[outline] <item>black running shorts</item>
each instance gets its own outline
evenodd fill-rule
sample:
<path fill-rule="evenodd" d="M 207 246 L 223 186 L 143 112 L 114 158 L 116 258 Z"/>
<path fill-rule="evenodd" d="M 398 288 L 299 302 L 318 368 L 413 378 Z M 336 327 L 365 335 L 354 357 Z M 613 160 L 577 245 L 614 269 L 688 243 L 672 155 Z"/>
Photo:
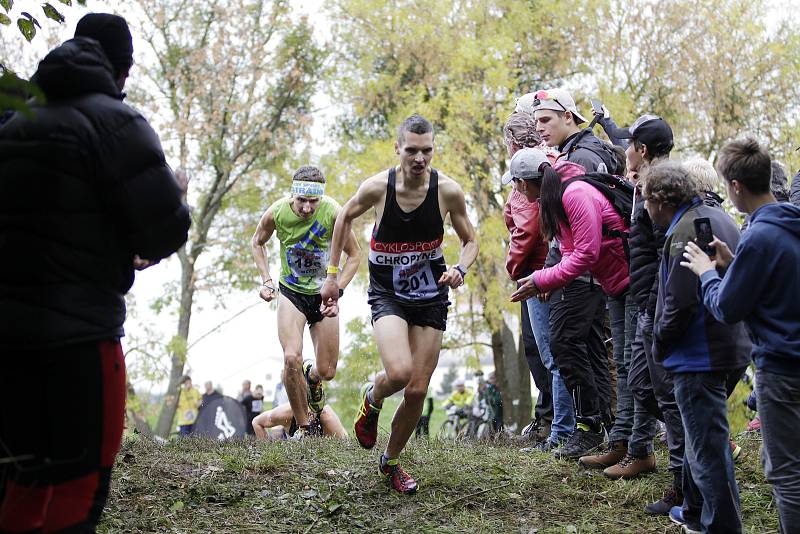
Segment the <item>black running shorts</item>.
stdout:
<path fill-rule="evenodd" d="M 445 332 L 449 302 L 445 301 L 439 301 L 424 305 L 408 305 L 392 297 L 372 295 L 368 301 L 371 307 L 372 324 L 380 318 L 389 315 L 398 316 L 407 322 L 410 326 L 431 327 Z"/>
<path fill-rule="evenodd" d="M 311 326 L 319 322 L 324 318 L 320 311 L 321 301 L 321 297 L 319 294 L 311 295 L 303 294 L 289 288 L 279 283 L 280 293 L 288 299 L 295 307 L 298 310 L 305 315 L 308 324 Z"/>

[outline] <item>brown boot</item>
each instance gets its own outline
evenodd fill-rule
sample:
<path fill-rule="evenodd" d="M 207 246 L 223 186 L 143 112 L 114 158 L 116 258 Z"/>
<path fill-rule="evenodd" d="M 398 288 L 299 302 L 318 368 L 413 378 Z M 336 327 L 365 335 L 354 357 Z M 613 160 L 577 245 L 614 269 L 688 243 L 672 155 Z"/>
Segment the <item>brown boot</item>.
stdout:
<path fill-rule="evenodd" d="M 613 479 L 629 479 L 637 477 L 641 474 L 653 472 L 656 470 L 656 464 L 655 455 L 651 453 L 647 456 L 643 458 L 638 458 L 626 453 L 624 458 L 617 464 L 607 468 L 602 471 L 606 477 Z"/>
<path fill-rule="evenodd" d="M 585 468 L 592 468 L 601 469 L 613 466 L 619 462 L 625 457 L 627 450 L 627 444 L 623 441 L 616 441 L 608 444 L 607 448 L 599 450 L 596 454 L 579 457 L 579 463 Z"/>

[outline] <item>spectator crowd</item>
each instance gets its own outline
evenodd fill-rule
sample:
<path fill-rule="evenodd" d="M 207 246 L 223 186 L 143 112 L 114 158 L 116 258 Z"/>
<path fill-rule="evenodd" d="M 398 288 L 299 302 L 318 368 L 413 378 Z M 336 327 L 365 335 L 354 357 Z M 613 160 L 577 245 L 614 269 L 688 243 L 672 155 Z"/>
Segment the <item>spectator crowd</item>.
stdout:
<path fill-rule="evenodd" d="M 671 482 L 658 501 L 641 504 L 648 514 L 666 516 L 686 532 L 742 533 L 741 501 L 733 465 L 741 449 L 730 439 L 728 399 L 751 365 L 755 368 L 755 394 L 748 404 L 758 411 L 764 473 L 773 488 L 782 533 L 800 532 L 800 454 L 795 433 L 800 419 L 800 172 L 791 181 L 765 145 L 749 137 L 728 141 L 715 156 L 715 166 L 703 159 L 675 160 L 675 132 L 657 110 L 647 110 L 628 126 L 618 126 L 603 103 L 592 101 L 592 114 L 582 114 L 569 91 L 554 87 L 522 95 L 501 130 L 510 162 L 499 184 L 509 189 L 503 217 L 510 235 L 505 268 L 516 286 L 509 299 L 520 304 L 525 353 L 539 395 L 533 421 L 522 431 L 523 453 L 545 454 L 598 470 L 613 480 L 643 476 L 656 470 L 654 444 L 659 428 L 665 428 Z M 4 113 L 0 123 L 0 250 L 5 261 L 0 266 L 0 346 L 8 363 L 0 377 L 4 406 L 25 395 L 34 377 L 51 390 L 66 379 L 78 385 L 59 408 L 77 416 L 40 425 L 35 402 L 0 417 L 0 445 L 9 468 L 0 506 L 0 532 L 94 530 L 109 492 L 111 468 L 120 445 L 127 384 L 121 346 L 127 292 L 137 271 L 154 265 L 183 246 L 191 222 L 184 183 L 169 169 L 157 135 L 142 116 L 123 102 L 123 91 L 133 60 L 133 40 L 124 18 L 92 13 L 79 21 L 75 37 L 48 53 L 33 76 L 48 102 L 32 101 L 30 113 Z M 327 265 L 328 249 L 307 250 L 281 233 L 304 272 L 290 276 L 301 290 L 287 307 L 288 289 L 275 287 L 262 254 L 262 299 L 281 298 L 284 313 L 294 313 L 298 340 L 307 325 L 333 325 L 314 341 L 330 344 L 314 362 L 302 360 L 302 350 L 284 348 L 287 367 L 268 410 L 263 386 L 245 381 L 236 399 L 248 433 L 265 439 L 324 435 L 346 438 L 347 432 L 327 402 L 322 383 L 334 378 L 338 356 L 338 300 L 358 268 L 358 247 L 335 202 L 326 200 L 326 238 L 338 255 L 347 252 L 346 281 L 338 278 L 339 264 Z M 410 343 L 414 349 L 440 344 L 447 315 L 447 291 L 462 286 L 479 249 L 459 185 L 430 171 L 434 136 L 431 122 L 415 114 L 401 127 L 397 147 L 403 188 L 394 168 L 377 191 L 392 190 L 398 220 L 411 214 L 398 206 L 411 170 L 433 194 L 422 194 L 424 216 L 438 225 L 400 223 L 378 242 L 387 250 L 422 243 L 437 276 L 405 272 L 407 287 L 423 279 L 427 293 L 408 290 L 403 306 L 434 294 L 438 308 L 394 306 L 397 294 L 392 265 L 375 263 L 372 284 L 386 284 L 382 311 L 372 318 L 409 333 L 434 332 L 430 343 Z M 425 378 L 387 357 L 375 383 L 365 385 L 354 433 L 364 448 L 374 447 L 383 398 L 405 388 L 404 397 L 392 425 L 404 429 L 380 459 L 380 469 L 402 493 L 415 493 L 418 484 L 399 466 L 398 456 L 411 432 L 427 435 L 434 400 L 426 393 L 439 349 L 430 353 Z M 290 204 L 301 198 L 308 220 L 324 198 L 325 177 L 316 167 L 304 166 L 289 196 L 264 215 L 254 250 L 298 218 Z M 461 380 L 446 403 L 465 413 L 479 404 L 493 435 L 503 432 L 503 398 L 493 372 L 472 394 Z M 180 436 L 191 435 L 204 408 L 228 400 L 208 381 L 202 394 L 185 375 L 181 382 L 176 421 Z M 463 242 L 460 263 L 447 268 L 440 250 L 446 216 Z M 431 238 L 407 237 L 408 228 Z M 363 197 L 347 203 L 353 213 Z"/>

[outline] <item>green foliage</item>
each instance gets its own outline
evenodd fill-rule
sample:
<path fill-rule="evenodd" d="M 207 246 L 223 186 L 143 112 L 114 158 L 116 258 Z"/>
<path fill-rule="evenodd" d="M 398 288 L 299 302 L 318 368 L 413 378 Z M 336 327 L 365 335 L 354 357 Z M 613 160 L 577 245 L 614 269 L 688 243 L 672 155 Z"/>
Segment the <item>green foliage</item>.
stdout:
<path fill-rule="evenodd" d="M 47 18 L 54 20 L 59 23 L 65 22 L 65 17 L 54 7 L 49 2 L 45 2 L 42 6 L 43 11 Z"/>
<path fill-rule="evenodd" d="M 37 34 L 37 28 L 41 29 L 40 23 L 36 16 L 32 15 L 29 11 L 20 11 L 17 17 L 16 21 L 19 32 L 30 43 Z M 55 21 L 59 24 L 65 22 L 65 17 L 58 9 L 49 2 L 45 2 L 39 5 L 45 18 Z M 15 4 L 14 0 L 0 0 L 0 6 L 6 13 L 0 13 L 0 24 L 6 25 L 10 25 L 12 20 L 10 17 Z M 71 0 L 59 0 L 63 5 L 72 6 Z M 86 6 L 86 0 L 77 0 L 77 3 L 82 6 Z M 34 2 L 24 1 L 23 3 L 23 9 L 26 4 L 34 5 Z"/>
<path fill-rule="evenodd" d="M 166 347 L 169 353 L 175 356 L 185 362 L 187 354 L 187 341 L 185 337 L 178 335 L 174 335 L 168 343 Z"/>
<path fill-rule="evenodd" d="M 31 95 L 36 98 L 38 102 L 46 102 L 45 96 L 36 84 L 20 78 L 13 72 L 0 65 L 0 94 L 0 110 L 9 110 L 18 111 L 30 116 L 31 111 L 26 102 Z"/>
<path fill-rule="evenodd" d="M 331 384 L 330 389 L 334 407 L 338 414 L 343 415 L 346 424 L 346 418 L 357 410 L 359 391 L 361 386 L 375 373 L 382 369 L 381 362 L 368 320 L 363 318 L 356 318 L 346 324 L 345 335 L 349 341 L 346 350 L 341 353 L 335 380 Z"/>
<path fill-rule="evenodd" d="M 670 121 L 676 134 L 676 151 L 697 154 L 712 160 L 721 146 L 729 140 L 747 135 L 753 136 L 768 144 L 773 155 L 795 167 L 799 163 L 789 131 L 796 133 L 800 113 L 786 104 L 800 98 L 800 40 L 792 17 L 779 18 L 772 29 L 767 24 L 770 3 L 763 0 L 727 0 L 712 2 L 637 0 L 635 9 L 622 2 L 609 2 L 602 7 L 601 16 L 610 31 L 592 32 L 582 53 L 591 66 L 599 92 L 619 124 L 627 124 L 643 112 L 655 112 Z M 693 13 L 687 24 L 686 13 Z"/>
<path fill-rule="evenodd" d="M 469 215 L 475 226 L 481 251 L 462 288 L 450 294 L 454 304 L 450 311 L 444 347 L 457 351 L 457 358 L 476 364 L 487 351 L 491 334 L 502 329 L 508 313 L 517 313 L 507 299 L 514 289 L 503 267 L 508 237 L 501 210 L 509 190 L 501 188 L 499 178 L 506 170 L 506 150 L 502 138 L 502 123 L 513 108 L 514 97 L 566 72 L 581 69 L 567 52 L 583 31 L 572 33 L 569 24 L 581 24 L 594 3 L 586 0 L 569 4 L 555 1 L 523 3 L 510 0 L 494 0 L 486 2 L 418 0 L 390 1 L 344 0 L 331 7 L 336 68 L 333 97 L 345 110 L 333 133 L 341 146 L 332 159 L 344 185 L 341 189 L 351 191 L 368 177 L 397 163 L 394 148 L 396 126 L 415 111 L 432 121 L 436 130 L 436 154 L 432 165 L 461 184 L 466 196 Z M 447 263 L 455 263 L 460 246 L 454 233 L 449 229 L 444 246 Z M 540 31 L 558 26 L 560 31 Z"/>
<path fill-rule="evenodd" d="M 27 12 L 21 12 L 22 16 L 17 19 L 17 25 L 21 33 L 26 40 L 30 42 L 36 34 L 36 27 L 41 28 L 39 21 Z"/>

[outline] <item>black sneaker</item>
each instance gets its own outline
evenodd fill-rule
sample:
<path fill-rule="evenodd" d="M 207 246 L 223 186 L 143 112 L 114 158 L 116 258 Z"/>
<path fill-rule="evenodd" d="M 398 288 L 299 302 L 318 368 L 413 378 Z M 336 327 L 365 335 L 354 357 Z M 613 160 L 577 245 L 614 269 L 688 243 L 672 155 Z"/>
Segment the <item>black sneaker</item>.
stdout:
<path fill-rule="evenodd" d="M 605 436 L 601 426 L 598 432 L 593 431 L 585 424 L 579 423 L 576 429 L 567 441 L 560 447 L 552 452 L 557 459 L 576 459 L 589 454 L 594 451 L 604 442 Z"/>
<path fill-rule="evenodd" d="M 669 515 L 671 508 L 682 505 L 683 497 L 681 489 L 671 485 L 664 491 L 663 497 L 659 500 L 645 506 L 645 513 L 652 515 Z"/>

